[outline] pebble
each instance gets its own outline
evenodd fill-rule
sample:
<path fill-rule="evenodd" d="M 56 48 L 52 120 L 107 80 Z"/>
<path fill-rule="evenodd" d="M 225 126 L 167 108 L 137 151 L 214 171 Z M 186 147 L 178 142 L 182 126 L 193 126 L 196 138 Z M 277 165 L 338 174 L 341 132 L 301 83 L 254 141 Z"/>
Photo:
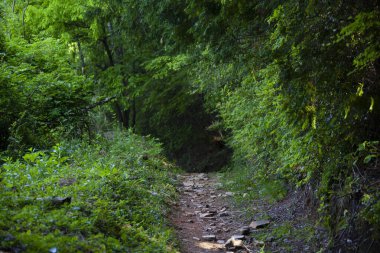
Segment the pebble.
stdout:
<path fill-rule="evenodd" d="M 240 227 L 242 228 L 238 229 L 237 233 L 242 235 L 246 235 L 250 234 L 250 227 L 248 226 L 243 226 L 245 227 Z"/>
<path fill-rule="evenodd" d="M 202 239 L 206 241 L 216 241 L 216 236 L 214 235 L 205 235 L 201 237 L 203 238 Z"/>
<path fill-rule="evenodd" d="M 270 221 L 268 220 L 261 220 L 257 221 L 254 221 L 250 223 L 249 227 L 250 227 L 254 229 L 258 228 L 262 228 L 268 225 L 269 225 Z"/>

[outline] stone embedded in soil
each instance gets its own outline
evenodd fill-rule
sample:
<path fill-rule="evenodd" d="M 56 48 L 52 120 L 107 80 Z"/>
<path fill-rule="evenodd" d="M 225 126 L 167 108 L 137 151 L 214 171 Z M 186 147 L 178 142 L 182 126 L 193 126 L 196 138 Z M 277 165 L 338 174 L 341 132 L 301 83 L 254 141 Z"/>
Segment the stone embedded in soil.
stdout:
<path fill-rule="evenodd" d="M 243 235 L 234 235 L 230 238 L 232 238 L 236 240 L 245 240 L 245 236 Z"/>
<path fill-rule="evenodd" d="M 237 233 L 241 235 L 249 235 L 250 233 L 250 227 L 248 226 L 243 226 L 245 227 L 240 227 L 242 228 L 238 229 Z"/>
<path fill-rule="evenodd" d="M 194 182 L 192 181 L 184 181 L 183 184 L 185 187 L 190 187 L 194 186 Z"/>
<path fill-rule="evenodd" d="M 237 248 L 239 248 L 243 247 L 243 241 L 241 240 L 233 240 L 233 246 Z"/>
<path fill-rule="evenodd" d="M 251 225 L 250 223 L 249 227 L 254 229 L 259 228 L 263 228 L 268 225 L 269 225 L 270 221 L 268 220 L 258 220 L 260 221 L 255 221 L 251 222 Z"/>
<path fill-rule="evenodd" d="M 216 241 L 216 236 L 214 235 L 205 235 L 201 237 L 203 238 L 202 239 L 206 241 Z"/>
<path fill-rule="evenodd" d="M 217 243 L 220 244 L 225 244 L 225 241 L 223 240 L 217 240 Z"/>
<path fill-rule="evenodd" d="M 200 238 L 196 237 L 193 237 L 194 240 L 200 241 Z"/>
<path fill-rule="evenodd" d="M 51 200 L 52 204 L 57 206 L 67 203 L 71 203 L 71 199 L 73 198 L 70 197 L 53 197 Z"/>
<path fill-rule="evenodd" d="M 227 212 L 223 212 L 219 214 L 219 217 L 226 217 L 231 215 Z"/>
<path fill-rule="evenodd" d="M 230 239 L 229 238 L 225 244 L 225 248 L 228 249 L 235 248 L 239 248 L 243 247 L 243 240 L 239 239 L 234 239 L 236 238 L 232 237 Z"/>
<path fill-rule="evenodd" d="M 202 213 L 200 214 L 200 218 L 209 218 L 215 216 L 216 212 L 205 212 L 207 213 Z"/>

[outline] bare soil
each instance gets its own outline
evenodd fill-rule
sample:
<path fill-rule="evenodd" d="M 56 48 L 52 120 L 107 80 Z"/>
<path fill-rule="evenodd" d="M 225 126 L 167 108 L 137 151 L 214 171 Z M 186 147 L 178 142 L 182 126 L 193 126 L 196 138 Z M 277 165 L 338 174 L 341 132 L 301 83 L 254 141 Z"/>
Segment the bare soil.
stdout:
<path fill-rule="evenodd" d="M 246 253 L 266 252 L 316 252 L 321 249 L 326 249 L 326 234 L 318 228 L 314 227 L 315 221 L 311 214 L 307 212 L 306 202 L 300 193 L 290 193 L 281 201 L 270 204 L 264 200 L 246 200 L 244 206 L 235 206 L 232 201 L 233 193 L 222 190 L 216 174 L 194 173 L 188 173 L 178 176 L 179 182 L 178 189 L 180 197 L 177 203 L 173 208 L 170 219 L 177 234 L 181 253 L 227 252 Z M 271 222 L 263 228 L 249 228 L 248 234 L 241 231 L 253 221 L 261 221 L 267 217 Z M 225 245 L 231 237 L 238 236 L 244 234 L 243 243 L 240 247 L 230 247 Z M 255 210 L 250 216 L 241 210 Z"/>
<path fill-rule="evenodd" d="M 239 220 L 241 220 L 241 212 L 234 210 L 229 203 L 228 199 L 232 196 L 232 192 L 226 192 L 220 189 L 220 184 L 215 174 L 193 173 L 179 176 L 181 182 L 178 188 L 180 195 L 179 203 L 174 207 L 171 219 L 173 225 L 177 232 L 177 235 L 180 241 L 180 249 L 182 253 L 221 252 L 226 252 L 225 243 L 234 233 L 237 230 L 242 226 Z M 239 252 L 250 252 L 245 249 L 240 249 Z"/>

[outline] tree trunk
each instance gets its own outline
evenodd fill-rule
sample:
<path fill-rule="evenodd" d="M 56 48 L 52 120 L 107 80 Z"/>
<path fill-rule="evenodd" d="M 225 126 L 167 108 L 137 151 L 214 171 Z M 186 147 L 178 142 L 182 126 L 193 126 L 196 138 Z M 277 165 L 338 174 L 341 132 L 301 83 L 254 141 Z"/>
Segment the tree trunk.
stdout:
<path fill-rule="evenodd" d="M 26 5 L 23 9 L 22 16 L 22 20 L 23 34 L 23 38 L 26 39 L 25 23 L 25 14 L 27 9 L 29 5 L 29 0 L 28 0 Z"/>
<path fill-rule="evenodd" d="M 16 0 L 13 0 L 12 7 L 12 12 L 15 13 L 15 10 Z"/>
<path fill-rule="evenodd" d="M 137 115 L 136 108 L 136 102 L 135 97 L 132 102 L 132 110 L 131 108 L 132 114 L 132 119 L 131 126 L 134 130 L 136 123 L 136 113 Z"/>
<path fill-rule="evenodd" d="M 83 52 L 82 50 L 80 41 L 78 39 L 77 44 L 79 53 L 81 65 L 81 72 L 83 76 L 85 73 L 85 62 Z"/>
<path fill-rule="evenodd" d="M 108 57 L 110 66 L 114 66 L 114 62 L 111 50 L 110 50 L 107 40 L 107 38 L 105 37 L 101 40 L 105 49 L 106 53 Z"/>
<path fill-rule="evenodd" d="M 118 120 L 124 128 L 129 128 L 129 110 L 122 110 L 122 109 L 119 103 L 116 102 L 115 105 L 115 109 L 118 119 Z"/>

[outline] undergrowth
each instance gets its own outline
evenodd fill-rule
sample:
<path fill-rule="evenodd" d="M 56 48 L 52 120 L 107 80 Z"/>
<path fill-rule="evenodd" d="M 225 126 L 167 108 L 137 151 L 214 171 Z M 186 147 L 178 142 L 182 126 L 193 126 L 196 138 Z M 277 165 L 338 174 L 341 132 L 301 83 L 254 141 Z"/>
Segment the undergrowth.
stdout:
<path fill-rule="evenodd" d="M 18 160 L 5 159 L 5 163 L 1 166 L 0 183 L 0 250 L 16 252 L 175 252 L 173 234 L 166 222 L 167 205 L 175 195 L 171 173 L 175 170 L 161 155 L 161 147 L 151 138 L 137 136 L 131 133 L 115 133 L 111 141 L 99 137 L 96 142 L 90 145 L 80 141 L 71 141 L 57 145 L 49 152 L 31 150 Z"/>

